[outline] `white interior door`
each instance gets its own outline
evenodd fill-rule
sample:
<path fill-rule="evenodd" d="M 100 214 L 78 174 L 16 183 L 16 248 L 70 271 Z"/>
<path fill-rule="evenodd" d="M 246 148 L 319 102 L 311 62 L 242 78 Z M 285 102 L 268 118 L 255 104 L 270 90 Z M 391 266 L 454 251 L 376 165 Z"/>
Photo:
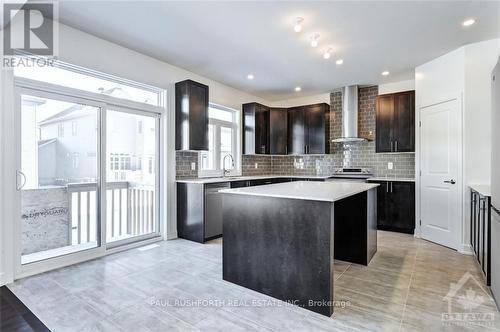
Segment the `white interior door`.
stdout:
<path fill-rule="evenodd" d="M 460 102 L 457 98 L 437 104 L 421 108 L 420 113 L 421 125 L 420 132 L 421 150 L 420 154 L 421 162 L 421 188 L 420 192 L 421 226 L 421 234 L 423 238 L 454 249 L 458 249 L 460 241 L 462 200 L 461 191 L 462 186 L 461 165 L 461 121 Z"/>

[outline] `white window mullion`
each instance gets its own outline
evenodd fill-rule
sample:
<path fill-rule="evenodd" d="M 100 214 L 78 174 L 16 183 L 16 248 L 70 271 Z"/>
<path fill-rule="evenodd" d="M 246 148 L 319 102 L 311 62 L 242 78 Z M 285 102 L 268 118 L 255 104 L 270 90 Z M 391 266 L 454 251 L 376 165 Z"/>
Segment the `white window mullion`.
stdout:
<path fill-rule="evenodd" d="M 240 159 L 239 155 L 240 147 L 240 141 L 239 137 L 240 133 L 240 111 L 221 106 L 210 104 L 209 113 L 209 123 L 213 130 L 213 135 L 209 135 L 209 145 L 211 148 L 209 154 L 213 156 L 214 160 L 213 165 L 211 165 L 212 169 L 202 168 L 202 156 L 207 154 L 201 152 L 199 160 L 200 167 L 199 176 L 217 176 L 222 174 L 224 166 L 221 160 L 223 156 L 221 151 L 222 131 L 223 128 L 229 128 L 232 130 L 232 134 L 230 138 L 231 142 L 224 142 L 231 144 L 231 150 L 230 152 L 234 159 L 235 170 L 230 173 L 237 175 L 240 171 Z"/>
<path fill-rule="evenodd" d="M 215 151 L 214 155 L 215 161 L 215 167 L 218 171 L 223 169 L 223 165 L 221 165 L 221 160 L 220 162 L 221 154 L 220 148 L 221 142 L 221 133 L 220 135 L 221 129 L 221 127 L 218 123 L 215 127 L 215 145 L 214 143 Z"/>

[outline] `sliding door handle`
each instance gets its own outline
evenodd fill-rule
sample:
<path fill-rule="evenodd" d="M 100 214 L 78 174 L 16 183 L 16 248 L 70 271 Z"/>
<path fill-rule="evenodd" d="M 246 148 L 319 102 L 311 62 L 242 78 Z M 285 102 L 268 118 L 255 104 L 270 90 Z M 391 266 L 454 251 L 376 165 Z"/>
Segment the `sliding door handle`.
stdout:
<path fill-rule="evenodd" d="M 454 179 L 450 179 L 452 180 L 445 180 L 444 183 L 456 184 L 454 183 L 456 183 Z"/>
<path fill-rule="evenodd" d="M 22 171 L 18 170 L 16 171 L 18 176 L 16 176 L 16 184 L 17 182 L 16 188 L 18 191 L 22 190 L 26 183 L 26 177 L 24 173 Z M 19 176 L 21 176 L 22 182 L 21 186 L 17 181 L 19 178 Z"/>

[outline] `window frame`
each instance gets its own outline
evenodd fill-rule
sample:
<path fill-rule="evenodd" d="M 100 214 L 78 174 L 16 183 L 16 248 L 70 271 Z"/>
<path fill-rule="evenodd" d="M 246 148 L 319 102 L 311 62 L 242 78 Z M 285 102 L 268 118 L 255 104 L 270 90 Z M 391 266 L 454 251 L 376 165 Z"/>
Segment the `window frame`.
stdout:
<path fill-rule="evenodd" d="M 137 105 L 143 105 L 137 109 L 143 109 L 145 104 L 146 105 L 156 109 L 164 109 L 166 106 L 166 90 L 150 85 L 146 84 L 98 71 L 59 60 L 53 62 L 52 67 L 64 70 L 78 74 L 115 83 L 150 92 L 156 94 L 156 105 L 141 102 L 128 99 L 105 95 L 94 91 L 82 90 L 76 88 L 45 81 L 42 81 L 22 76 L 17 76 L 14 71 L 14 78 L 17 83 L 24 86 L 24 82 L 37 82 L 39 85 L 51 87 L 58 87 L 83 92 L 84 96 L 94 95 L 95 96 L 101 95 L 103 98 L 97 98 L 96 101 L 104 101 L 109 104 L 107 96 L 112 100 L 116 100 L 118 101 L 117 105 L 132 105 L 130 103 Z M 38 59 L 38 56 L 27 54 L 20 54 L 17 56 L 32 58 Z"/>
<path fill-rule="evenodd" d="M 199 153 L 198 158 L 198 177 L 211 177 L 224 176 L 223 167 L 221 164 L 221 153 L 220 149 L 221 137 L 221 127 L 224 127 L 233 129 L 232 140 L 234 142 L 231 155 L 233 155 L 235 167 L 231 170 L 229 170 L 228 176 L 237 176 L 241 175 L 241 141 L 240 137 L 241 127 L 241 110 L 228 107 L 213 103 L 209 103 L 209 107 L 223 111 L 232 113 L 232 121 L 226 121 L 209 117 L 209 125 L 214 125 L 214 135 L 215 139 L 214 146 L 214 157 L 215 169 L 202 169 L 202 162 L 205 151 Z"/>
<path fill-rule="evenodd" d="M 105 188 L 106 176 L 106 116 L 107 111 L 111 109 L 123 111 L 134 114 L 146 115 L 156 118 L 158 131 L 155 139 L 157 143 L 155 163 L 154 167 L 157 172 L 155 184 L 157 191 L 155 202 L 158 219 L 156 232 L 132 238 L 114 242 L 106 242 L 106 225 L 101 223 L 99 233 L 100 243 L 98 247 L 81 251 L 73 252 L 27 264 L 21 264 L 21 230 L 17 222 L 14 230 L 15 236 L 15 261 L 14 275 L 16 279 L 77 262 L 84 261 L 98 257 L 117 251 L 136 246 L 141 243 L 151 243 L 167 238 L 167 228 L 161 217 L 167 213 L 167 207 L 161 204 L 167 194 L 165 180 L 164 144 L 163 140 L 166 132 L 166 118 L 167 114 L 166 101 L 167 91 L 159 88 L 162 101 L 162 106 L 155 106 L 87 91 L 31 79 L 23 77 L 13 76 L 14 87 L 15 109 L 21 110 L 20 95 L 26 94 L 91 105 L 101 109 L 97 129 L 100 133 L 99 152 L 97 152 L 99 177 L 98 184 L 99 188 Z M 106 218 L 105 195 L 101 194 L 98 200 L 100 214 L 99 218 Z M 16 168 L 20 169 L 20 141 L 15 148 L 17 155 Z M 19 132 L 20 120 L 20 112 L 15 113 L 16 132 Z M 20 195 L 16 190 L 16 210 L 20 211 Z M 118 170 L 113 171 L 118 175 Z"/>

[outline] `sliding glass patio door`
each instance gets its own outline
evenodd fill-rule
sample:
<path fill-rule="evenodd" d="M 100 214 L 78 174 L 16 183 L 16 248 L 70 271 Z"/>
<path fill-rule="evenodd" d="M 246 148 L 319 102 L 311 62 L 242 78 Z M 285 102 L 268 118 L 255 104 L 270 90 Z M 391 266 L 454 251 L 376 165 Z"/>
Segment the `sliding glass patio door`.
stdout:
<path fill-rule="evenodd" d="M 106 208 L 107 212 L 106 235 L 106 242 L 112 246 L 154 236 L 159 234 L 158 203 L 157 205 L 158 194 L 159 116 L 126 108 L 111 107 L 106 113 Z"/>
<path fill-rule="evenodd" d="M 102 255 L 106 249 L 159 236 L 159 164 L 160 114 L 96 101 L 28 88 L 18 88 L 19 105 L 18 122 L 18 157 L 17 186 L 20 216 L 18 228 L 20 236 L 18 248 L 23 266 L 65 256 L 65 262 L 77 261 L 76 256 L 83 252 L 89 257 L 89 250 L 96 250 L 96 255 Z"/>
<path fill-rule="evenodd" d="M 19 227 L 21 235 L 20 251 L 22 265 L 98 247 L 102 244 L 100 238 L 100 194 L 99 190 L 100 166 L 100 118 L 102 110 L 99 104 L 80 99 L 70 98 L 64 96 L 36 91 L 24 90 L 20 95 L 19 165 L 17 173 L 17 187 L 20 197 L 21 218 Z"/>

